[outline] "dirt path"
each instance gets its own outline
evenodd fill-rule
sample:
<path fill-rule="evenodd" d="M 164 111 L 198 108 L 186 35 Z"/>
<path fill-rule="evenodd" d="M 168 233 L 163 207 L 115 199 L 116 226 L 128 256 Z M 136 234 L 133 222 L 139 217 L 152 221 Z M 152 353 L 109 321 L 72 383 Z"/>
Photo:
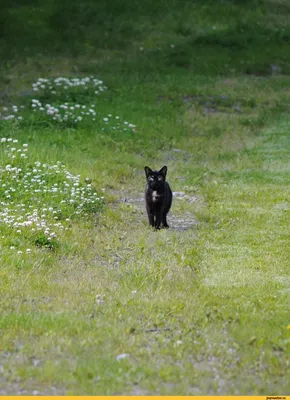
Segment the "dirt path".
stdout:
<path fill-rule="evenodd" d="M 177 231 L 186 231 L 193 227 L 197 225 L 197 220 L 191 211 L 184 211 L 186 212 L 179 211 L 179 203 L 185 201 L 191 204 L 197 201 L 197 197 L 189 195 L 184 192 L 173 192 L 173 204 L 171 210 L 168 215 L 168 223 L 171 229 Z M 134 211 L 132 212 L 141 213 L 142 217 L 147 219 L 145 208 L 144 195 L 141 193 L 134 193 L 130 192 L 125 196 L 119 193 L 120 196 L 116 203 L 121 203 L 130 205 Z"/>

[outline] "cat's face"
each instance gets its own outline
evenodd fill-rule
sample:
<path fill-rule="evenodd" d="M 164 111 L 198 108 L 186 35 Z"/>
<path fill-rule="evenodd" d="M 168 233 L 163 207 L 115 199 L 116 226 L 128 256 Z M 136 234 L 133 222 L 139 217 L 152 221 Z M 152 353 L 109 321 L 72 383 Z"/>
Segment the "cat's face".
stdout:
<path fill-rule="evenodd" d="M 158 190 L 158 188 L 160 188 L 164 186 L 167 170 L 167 166 L 165 166 L 159 171 L 154 171 L 149 168 L 150 167 L 145 166 L 145 172 L 147 180 L 148 186 L 153 190 Z"/>

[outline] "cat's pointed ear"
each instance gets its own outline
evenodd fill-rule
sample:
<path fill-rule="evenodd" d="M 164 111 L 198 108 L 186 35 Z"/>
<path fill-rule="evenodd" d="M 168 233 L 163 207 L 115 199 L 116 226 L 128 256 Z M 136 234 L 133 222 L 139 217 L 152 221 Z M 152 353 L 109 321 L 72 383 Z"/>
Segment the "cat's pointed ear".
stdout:
<path fill-rule="evenodd" d="M 159 172 L 159 174 L 164 176 L 165 179 L 167 172 L 167 166 L 165 166 L 161 168 Z"/>
<path fill-rule="evenodd" d="M 145 171 L 146 177 L 147 177 L 151 174 L 152 174 L 153 171 L 147 166 L 146 165 L 144 169 Z"/>

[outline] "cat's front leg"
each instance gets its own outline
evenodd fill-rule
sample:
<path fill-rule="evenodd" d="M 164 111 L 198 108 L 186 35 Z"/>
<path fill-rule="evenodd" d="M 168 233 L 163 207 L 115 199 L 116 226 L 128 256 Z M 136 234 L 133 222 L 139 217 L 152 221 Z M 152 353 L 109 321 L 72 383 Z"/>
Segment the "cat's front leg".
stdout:
<path fill-rule="evenodd" d="M 169 228 L 169 226 L 167 222 L 166 215 L 166 213 L 164 213 L 162 217 L 162 224 L 163 228 Z"/>
<path fill-rule="evenodd" d="M 162 220 L 162 212 L 157 212 L 156 215 L 155 223 L 155 227 L 156 229 L 160 229 L 161 224 Z"/>
<path fill-rule="evenodd" d="M 147 213 L 150 227 L 151 226 L 154 227 L 154 215 L 151 211 L 147 209 Z"/>

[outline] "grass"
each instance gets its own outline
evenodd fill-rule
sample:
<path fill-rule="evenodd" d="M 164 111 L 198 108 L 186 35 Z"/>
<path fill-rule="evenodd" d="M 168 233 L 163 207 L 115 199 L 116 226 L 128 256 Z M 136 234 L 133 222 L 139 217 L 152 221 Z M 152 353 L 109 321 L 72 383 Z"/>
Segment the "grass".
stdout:
<path fill-rule="evenodd" d="M 32 159 L 20 161 L 28 171 L 33 161 L 55 166 L 60 160 L 70 173 L 79 177 L 82 186 L 88 184 L 105 197 L 103 206 L 65 221 L 72 210 L 64 207 L 63 222 L 68 229 L 58 232 L 57 246 L 42 246 L 10 228 L 1 220 L 1 298 L 0 394 L 84 394 L 88 395 L 141 394 L 219 394 L 260 395 L 289 392 L 289 281 L 289 159 L 290 153 L 289 116 L 289 7 L 285 2 L 270 0 L 250 2 L 233 1 L 181 2 L 119 2 L 117 10 L 108 2 L 83 2 L 29 2 L 6 6 L 1 14 L 1 108 L 16 105 L 24 119 L 0 121 L 1 137 L 17 139 L 19 147 L 27 143 Z M 96 117 L 72 124 L 53 121 L 47 115 L 31 111 L 32 99 L 39 98 L 30 85 L 38 78 L 82 78 L 92 75 L 101 80 L 108 89 L 98 95 L 74 91 L 64 100 L 45 94 L 43 101 L 57 107 L 65 100 L 95 106 Z M 143 166 L 158 168 L 167 164 L 168 179 L 174 191 L 184 193 L 174 199 L 169 230 L 154 232 L 148 227 L 142 199 L 145 178 Z M 2 172 L 1 185 L 14 182 L 9 174 Z M 26 205 L 39 199 L 26 192 Z M 25 26 L 25 40 L 19 35 L 18 26 Z M 65 177 L 51 177 L 62 187 Z M 23 187 L 19 184 L 16 198 L 22 198 Z M 134 125 L 132 129 L 123 128 L 124 120 Z M 1 152 L 1 169 L 8 162 Z M 119 116 L 120 125 L 109 122 Z M 6 200 L 1 187 L 1 203 Z M 48 194 L 44 200 L 55 202 Z"/>

